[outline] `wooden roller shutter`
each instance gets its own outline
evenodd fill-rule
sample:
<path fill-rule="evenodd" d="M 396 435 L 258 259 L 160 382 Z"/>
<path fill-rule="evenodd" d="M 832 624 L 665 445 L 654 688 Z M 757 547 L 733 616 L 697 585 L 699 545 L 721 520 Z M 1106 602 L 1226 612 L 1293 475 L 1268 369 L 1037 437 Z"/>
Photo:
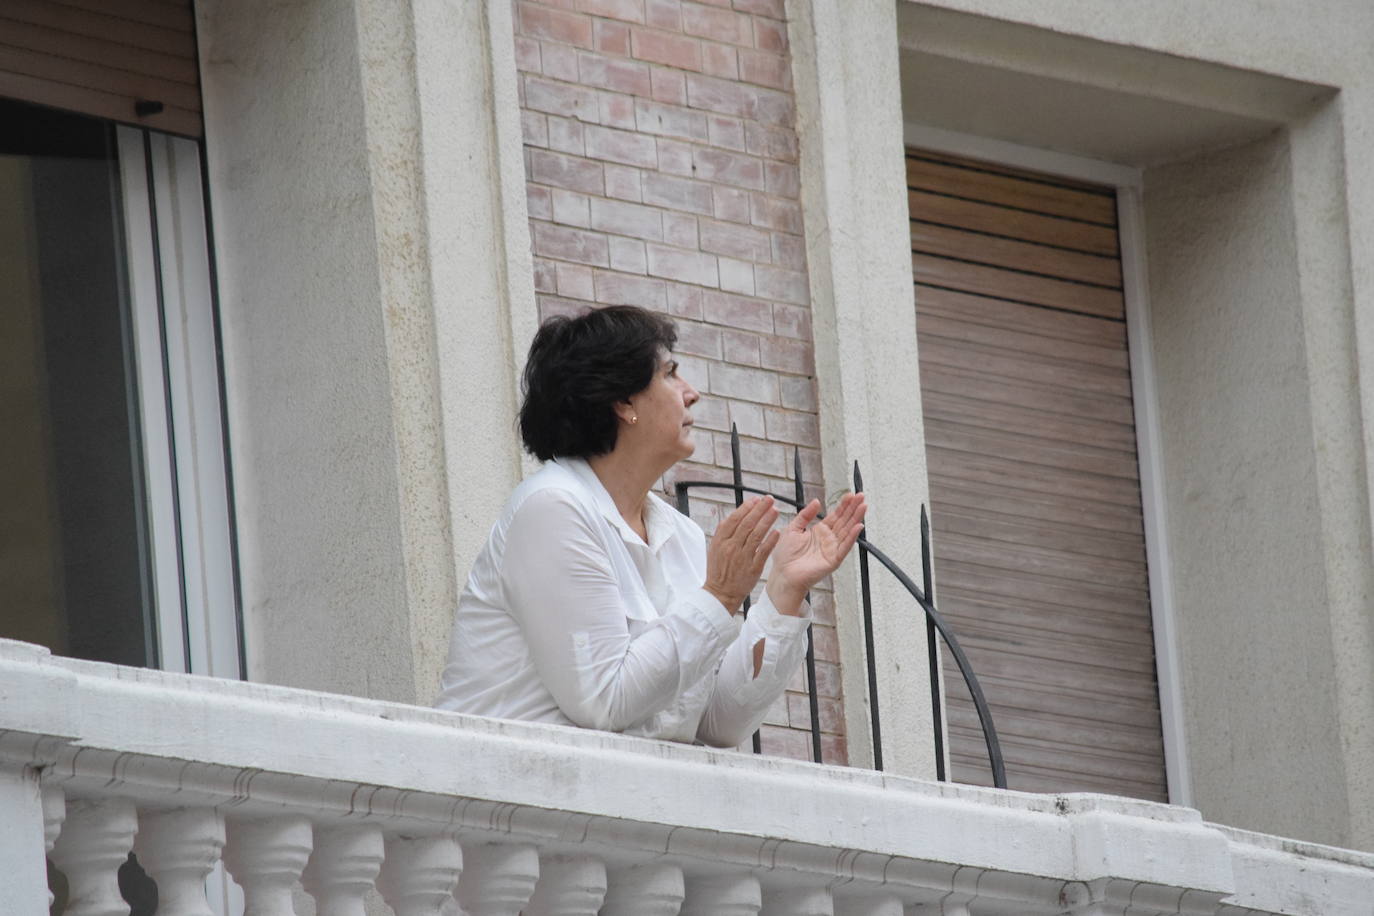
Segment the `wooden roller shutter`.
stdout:
<path fill-rule="evenodd" d="M 939 606 L 954 626 L 984 687 L 1001 737 L 1010 788 L 1034 791 L 1096 791 L 1160 800 L 1167 797 L 1154 659 L 1114 190 L 909 149 L 906 165 Z M 956 781 L 991 784 L 975 712 L 956 668 L 946 666 L 952 775 Z"/>
<path fill-rule="evenodd" d="M 7 97 L 195 137 L 202 134 L 201 103 L 191 0 L 3 0 L 0 4 L 0 96 Z"/>

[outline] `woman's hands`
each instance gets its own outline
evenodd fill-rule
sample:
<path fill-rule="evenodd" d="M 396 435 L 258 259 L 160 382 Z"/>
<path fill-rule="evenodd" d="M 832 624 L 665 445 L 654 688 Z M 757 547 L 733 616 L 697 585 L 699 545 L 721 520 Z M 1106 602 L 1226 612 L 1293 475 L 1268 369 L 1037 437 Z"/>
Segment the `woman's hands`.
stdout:
<path fill-rule="evenodd" d="M 801 604 L 810 588 L 838 567 L 855 543 L 863 528 L 862 521 L 867 509 L 864 494 L 847 494 L 825 518 L 815 521 L 820 509 L 820 502 L 814 499 L 796 515 L 783 531 L 774 551 L 773 565 L 767 587 L 769 596 L 779 613 L 794 615 L 799 613 Z"/>
<path fill-rule="evenodd" d="M 707 575 L 704 587 L 733 615 L 737 612 L 759 578 L 768 557 L 778 543 L 782 533 L 770 529 L 779 516 L 772 497 L 752 497 L 729 514 L 717 527 L 707 550 Z"/>

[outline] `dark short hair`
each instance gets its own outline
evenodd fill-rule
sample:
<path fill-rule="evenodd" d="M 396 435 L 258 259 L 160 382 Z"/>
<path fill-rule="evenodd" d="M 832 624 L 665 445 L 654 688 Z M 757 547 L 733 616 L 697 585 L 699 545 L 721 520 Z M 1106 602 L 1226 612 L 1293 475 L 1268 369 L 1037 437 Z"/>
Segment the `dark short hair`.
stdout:
<path fill-rule="evenodd" d="M 523 376 L 523 401 L 519 414 L 520 433 L 526 450 L 541 460 L 563 457 L 587 458 L 608 453 L 615 447 L 618 427 L 614 406 L 649 386 L 663 351 L 671 351 L 676 342 L 676 330 L 671 320 L 638 307 L 625 305 L 594 309 L 575 317 L 557 316 L 545 321 L 533 338 Z"/>

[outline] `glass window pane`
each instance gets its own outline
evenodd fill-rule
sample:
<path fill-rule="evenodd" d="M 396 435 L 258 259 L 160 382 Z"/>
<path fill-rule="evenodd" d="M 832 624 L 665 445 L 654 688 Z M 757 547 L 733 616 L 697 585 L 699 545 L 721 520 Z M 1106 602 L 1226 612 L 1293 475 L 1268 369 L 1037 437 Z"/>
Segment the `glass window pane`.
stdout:
<path fill-rule="evenodd" d="M 135 393 L 113 126 L 97 120 L 0 100 L 0 373 L 0 480 L 0 636 L 44 644 L 58 654 L 133 665 L 156 665 L 144 506 L 142 461 Z"/>

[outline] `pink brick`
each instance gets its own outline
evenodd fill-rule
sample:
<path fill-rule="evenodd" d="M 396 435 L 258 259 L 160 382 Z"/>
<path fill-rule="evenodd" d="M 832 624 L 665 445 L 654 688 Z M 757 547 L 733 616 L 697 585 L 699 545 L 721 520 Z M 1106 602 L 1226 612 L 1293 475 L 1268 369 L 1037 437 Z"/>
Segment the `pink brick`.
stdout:
<path fill-rule="evenodd" d="M 588 48 L 592 47 L 592 19 L 587 16 L 521 2 L 519 6 L 519 27 L 522 34 L 530 37 L 557 41 Z"/>
<path fill-rule="evenodd" d="M 582 122 L 573 119 L 548 116 L 548 146 L 559 152 L 580 156 L 584 154 L 585 149 Z"/>
<path fill-rule="evenodd" d="M 771 336 L 762 340 L 760 351 L 760 364 L 766 368 L 803 375 L 811 375 L 815 372 L 813 350 L 811 342 L 776 336 Z"/>
<path fill-rule="evenodd" d="M 574 157 L 536 149 L 530 150 L 531 176 L 538 183 L 599 195 L 603 193 L 604 188 L 601 165 L 597 163 Z"/>
<path fill-rule="evenodd" d="M 728 401 L 729 407 L 730 421 L 737 429 L 741 436 L 752 436 L 758 438 L 764 438 L 765 428 L 763 409 L 760 405 L 734 400 Z"/>
<path fill-rule="evenodd" d="M 722 332 L 725 360 L 742 365 L 755 366 L 760 366 L 760 354 L 759 337 L 747 332 L 727 329 Z M 762 435 L 762 432 L 750 433 L 756 435 Z"/>
<path fill-rule="evenodd" d="M 716 41 L 742 45 L 752 44 L 752 25 L 749 16 L 727 10 L 710 7 L 690 2 L 683 2 L 682 7 L 683 30 L 688 34 Z"/>
<path fill-rule="evenodd" d="M 769 194 L 782 197 L 797 198 L 800 192 L 799 173 L 797 166 L 788 163 L 776 162 L 767 162 L 765 168 L 766 190 Z"/>
<path fill-rule="evenodd" d="M 774 333 L 771 307 L 767 302 L 742 296 L 726 293 L 707 291 L 702 295 L 702 304 L 704 319 L 712 323 L 734 328 L 747 329 L 769 334 Z"/>
<path fill-rule="evenodd" d="M 643 175 L 643 199 L 645 203 L 708 215 L 712 212 L 711 185 L 691 179 L 665 175 L 655 172 L 648 172 Z"/>
<path fill-rule="evenodd" d="M 608 238 L 610 267 L 614 270 L 630 273 L 642 274 L 646 273 L 647 263 L 644 243 L 637 240 L 612 236 Z"/>
<path fill-rule="evenodd" d="M 585 195 L 560 189 L 553 189 L 551 193 L 553 217 L 554 221 L 563 224 L 583 228 L 589 228 L 589 200 Z"/>
<path fill-rule="evenodd" d="M 719 182 L 760 190 L 765 187 L 765 175 L 762 160 L 743 154 L 705 148 L 697 148 L 694 153 L 694 163 L 697 169 L 697 176 L 704 180 Z"/>
<path fill-rule="evenodd" d="M 591 202 L 590 215 L 590 225 L 594 229 L 619 235 L 654 241 L 662 240 L 662 214 L 656 209 L 618 201 L 593 198 Z"/>
<path fill-rule="evenodd" d="M 534 287 L 537 292 L 548 293 L 556 292 L 556 263 L 537 257 L 533 259 L 534 269 Z"/>
<path fill-rule="evenodd" d="M 702 41 L 702 71 L 707 74 L 726 79 L 738 79 L 740 74 L 739 59 L 735 48 L 727 45 L 706 41 Z"/>
<path fill-rule="evenodd" d="M 578 0 L 578 6 L 582 11 L 595 15 L 639 23 L 644 21 L 644 5 L 643 0 Z"/>
<path fill-rule="evenodd" d="M 631 53 L 635 58 L 687 70 L 699 71 L 701 67 L 701 53 L 700 44 L 697 40 L 679 34 L 637 27 L 631 27 Z"/>
<path fill-rule="evenodd" d="M 584 51 L 577 56 L 581 83 L 602 88 L 635 95 L 649 96 L 651 91 L 649 66 L 643 63 Z"/>
<path fill-rule="evenodd" d="M 713 214 L 717 219 L 743 223 L 749 223 L 751 219 L 751 195 L 746 191 L 740 189 L 717 186 L 712 191 L 713 205 Z"/>
<path fill-rule="evenodd" d="M 762 18 L 755 18 L 753 22 L 755 47 L 761 50 L 777 52 L 785 52 L 787 48 L 787 38 L 786 25 L 778 21 Z"/>
<path fill-rule="evenodd" d="M 807 308 L 779 303 L 774 303 L 773 308 L 774 325 L 777 334 L 801 340 L 812 341 L 811 313 Z"/>
<path fill-rule="evenodd" d="M 601 124 L 605 126 L 632 130 L 636 129 L 636 123 L 633 97 L 611 92 L 604 92 L 599 95 L 598 108 Z"/>
<path fill-rule="evenodd" d="M 533 250 L 539 256 L 599 266 L 607 266 L 609 262 L 607 242 L 604 236 L 582 230 L 553 225 L 542 222 L 533 222 Z"/>
<path fill-rule="evenodd" d="M 686 91 L 685 76 L 681 71 L 671 68 L 659 66 L 653 66 L 651 72 L 651 96 L 656 101 L 673 105 L 686 106 Z"/>
<path fill-rule="evenodd" d="M 570 11 L 577 11 L 578 5 L 576 0 L 534 0 L 540 5 Z"/>
<path fill-rule="evenodd" d="M 772 259 L 775 264 L 795 269 L 804 269 L 806 265 L 806 256 L 804 240 L 800 236 L 774 232 L 772 236 Z"/>
<path fill-rule="evenodd" d="M 819 697 L 817 703 L 821 732 L 839 734 L 845 732 L 841 705 L 836 699 Z M 810 702 L 805 695 L 787 694 L 788 719 L 793 727 L 809 731 L 811 727 Z"/>
<path fill-rule="evenodd" d="M 636 122 L 639 130 L 646 133 L 690 140 L 705 141 L 708 135 L 705 115 L 688 109 L 637 98 L 635 102 Z"/>
<path fill-rule="evenodd" d="M 709 395 L 703 395 L 699 401 L 693 406 L 692 411 L 693 418 L 697 426 L 719 431 L 728 429 L 729 420 L 728 415 L 729 402 Z"/>
<path fill-rule="evenodd" d="M 754 266 L 747 262 L 721 256 L 718 260 L 719 283 L 721 290 L 746 295 L 753 295 L 755 291 L 754 276 Z"/>
<path fill-rule="evenodd" d="M 681 31 L 681 13 L 679 0 L 646 0 L 645 9 L 645 24 L 669 31 Z"/>
<path fill-rule="evenodd" d="M 755 225 L 797 234 L 802 232 L 802 220 L 800 206 L 794 201 L 780 199 L 756 193 L 751 197 L 751 222 Z"/>
<path fill-rule="evenodd" d="M 552 219 L 552 212 L 551 190 L 542 186 L 527 184 L 527 206 L 530 217 L 541 219 Z"/>
<path fill-rule="evenodd" d="M 593 297 L 592 269 L 586 266 L 558 263 L 556 269 L 557 295 L 567 298 L 591 301 Z"/>
<path fill-rule="evenodd" d="M 607 164 L 605 168 L 605 191 L 607 196 L 622 200 L 637 202 L 642 200 L 641 174 L 639 170 L 630 167 Z"/>
<path fill-rule="evenodd" d="M 574 83 L 579 82 L 579 74 L 576 48 L 553 42 L 543 43 L 542 52 L 542 71 L 544 75 L 550 78 Z"/>
<path fill-rule="evenodd" d="M 538 40 L 518 35 L 515 39 L 515 56 L 518 70 L 537 73 L 541 71 L 540 52 L 540 46 Z"/>
<path fill-rule="evenodd" d="M 795 162 L 797 158 L 797 147 L 795 131 L 785 128 L 771 127 L 764 125 L 751 123 L 746 125 L 746 150 L 752 154 L 788 162 Z"/>
<path fill-rule="evenodd" d="M 570 317 L 575 317 L 586 312 L 588 308 L 587 302 L 546 295 L 539 295 L 537 299 L 539 315 L 541 320 L 545 320 L 556 315 L 564 315 Z"/>
<path fill-rule="evenodd" d="M 665 307 L 664 282 L 660 280 L 609 271 L 594 271 L 594 278 L 596 301 L 602 304 L 629 304 L 662 311 Z"/>
<path fill-rule="evenodd" d="M 586 153 L 587 157 L 621 164 L 652 168 L 657 167 L 657 153 L 654 138 L 635 133 L 593 126 L 588 126 L 585 131 Z"/>
<path fill-rule="evenodd" d="M 791 95 L 780 91 L 717 78 L 698 73 L 687 75 L 688 104 L 692 107 L 754 120 L 777 126 L 791 126 L 794 111 Z"/>
<path fill-rule="evenodd" d="M 785 0 L 733 0 L 734 9 L 744 12 L 765 16 L 780 20 L 785 16 L 784 5 Z"/>
<path fill-rule="evenodd" d="M 762 442 L 742 437 L 740 441 L 740 465 L 745 471 L 775 476 L 782 476 L 785 468 L 784 448 L 774 443 Z M 713 438 L 716 445 L 717 463 L 729 466 L 731 459 L 731 449 L 729 436 L 718 435 Z M 718 367 L 747 373 L 752 370 L 718 364 L 712 367 L 714 380 L 714 370 Z"/>
<path fill-rule="evenodd" d="M 667 305 L 669 313 L 678 317 L 700 320 L 703 316 L 703 290 L 699 287 L 673 283 L 668 283 L 667 288 Z"/>
<path fill-rule="evenodd" d="M 738 119 L 722 116 L 711 116 L 707 118 L 709 143 L 713 146 L 739 151 L 745 151 L 746 147 L 744 121 Z"/>
<path fill-rule="evenodd" d="M 537 77 L 527 76 L 524 81 L 526 106 L 531 109 L 561 116 L 572 117 L 595 123 L 598 119 L 598 95 L 590 88 L 549 81 Z"/>
<path fill-rule="evenodd" d="M 801 305 L 809 303 L 809 290 L 806 273 L 761 265 L 756 268 L 755 279 L 757 294 L 761 297 Z"/>
<path fill-rule="evenodd" d="M 760 747 L 763 754 L 799 760 L 808 760 L 810 756 L 809 738 L 805 733 L 797 729 L 785 728 L 765 724 L 760 727 Z M 825 763 L 832 763 L 832 759 L 826 758 Z"/>
<path fill-rule="evenodd" d="M 714 359 L 720 359 L 722 352 L 721 333 L 719 329 L 689 321 L 678 321 L 677 326 L 678 337 L 675 352 L 694 355 Z"/>
<path fill-rule="evenodd" d="M 546 115 L 522 109 L 521 116 L 522 137 L 525 144 L 531 146 L 544 147 L 548 146 L 548 133 Z"/>
<path fill-rule="evenodd" d="M 813 642 L 816 659 L 831 662 L 839 662 L 838 644 L 833 627 L 813 626 Z"/>
<path fill-rule="evenodd" d="M 779 381 L 782 406 L 793 409 L 812 411 L 817 410 L 817 400 L 814 379 L 808 377 L 782 376 Z"/>
<path fill-rule="evenodd" d="M 596 50 L 606 53 L 628 56 L 630 52 L 630 32 L 629 25 L 599 19 L 594 21 L 594 46 Z"/>
<path fill-rule="evenodd" d="M 811 601 L 812 611 L 815 621 L 831 625 L 835 625 L 835 608 L 833 595 L 825 592 L 814 592 Z M 822 691 L 818 689 L 817 696 L 822 695 Z M 818 688 L 820 687 L 818 674 Z"/>
<path fill-rule="evenodd" d="M 701 250 L 742 260 L 766 263 L 770 261 L 770 239 L 768 233 L 752 227 L 706 219 L 700 219 L 699 224 Z"/>
<path fill-rule="evenodd" d="M 713 287 L 718 284 L 717 264 L 714 257 L 697 252 L 674 248 L 649 242 L 646 248 L 649 275 L 704 286 Z"/>
<path fill-rule="evenodd" d="M 819 440 L 819 432 L 817 418 L 814 413 L 783 410 L 768 408 L 765 416 L 767 435 L 770 440 L 806 445 L 816 445 Z"/>
<path fill-rule="evenodd" d="M 740 77 L 745 81 L 779 89 L 791 88 L 791 72 L 788 59 L 783 55 L 770 52 L 744 49 L 739 52 L 739 67 Z"/>
<path fill-rule="evenodd" d="M 665 212 L 663 215 L 664 241 L 673 246 L 695 250 L 699 248 L 699 244 L 696 217 L 679 213 Z"/>
<path fill-rule="evenodd" d="M 687 176 L 691 176 L 694 172 L 692 148 L 689 144 L 680 141 L 659 137 L 656 142 L 658 157 L 658 166 L 661 171 L 671 174 Z"/>

